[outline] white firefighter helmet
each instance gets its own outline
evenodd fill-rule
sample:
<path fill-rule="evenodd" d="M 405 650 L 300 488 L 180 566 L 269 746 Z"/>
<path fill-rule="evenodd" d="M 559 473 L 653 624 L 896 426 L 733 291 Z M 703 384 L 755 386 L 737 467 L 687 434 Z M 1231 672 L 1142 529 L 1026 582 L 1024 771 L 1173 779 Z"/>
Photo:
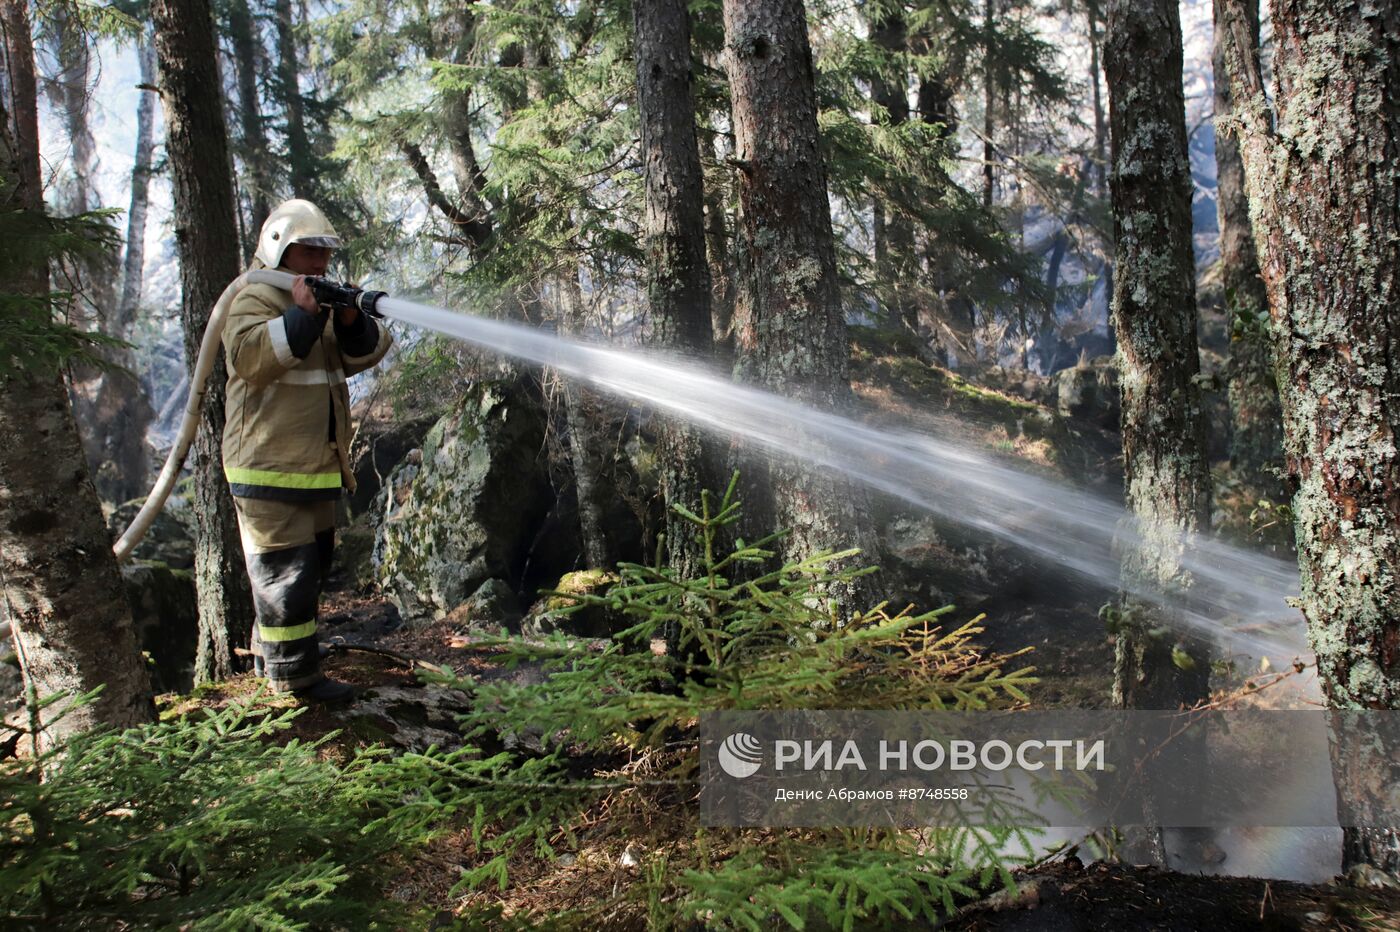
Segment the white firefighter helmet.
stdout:
<path fill-rule="evenodd" d="M 334 249 L 341 246 L 340 238 L 322 211 L 309 201 L 301 199 L 291 199 L 281 204 L 270 213 L 261 230 L 255 255 L 268 269 L 276 269 L 280 264 L 286 247 L 292 243 L 302 243 L 307 245 Z"/>

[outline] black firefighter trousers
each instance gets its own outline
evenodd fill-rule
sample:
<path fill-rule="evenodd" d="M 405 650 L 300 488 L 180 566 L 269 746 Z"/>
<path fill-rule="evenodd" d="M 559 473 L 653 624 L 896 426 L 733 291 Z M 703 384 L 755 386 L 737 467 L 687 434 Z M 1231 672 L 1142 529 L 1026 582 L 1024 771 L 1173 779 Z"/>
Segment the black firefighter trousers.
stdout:
<path fill-rule="evenodd" d="M 317 626 L 319 596 L 330 569 L 334 548 L 335 502 L 295 502 L 235 497 L 243 547 L 256 615 L 251 640 L 252 651 L 265 670 L 271 689 L 278 693 L 311 687 L 325 678 L 320 668 Z"/>

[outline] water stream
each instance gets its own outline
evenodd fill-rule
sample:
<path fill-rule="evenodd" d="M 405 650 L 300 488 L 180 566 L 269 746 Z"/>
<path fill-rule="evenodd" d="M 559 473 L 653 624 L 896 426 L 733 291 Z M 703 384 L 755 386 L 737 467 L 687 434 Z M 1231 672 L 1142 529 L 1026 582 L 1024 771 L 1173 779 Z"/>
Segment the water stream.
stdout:
<path fill-rule="evenodd" d="M 833 470 L 923 510 L 1009 542 L 1109 589 L 1121 586 L 1116 545 L 1133 538 L 1123 507 L 1111 500 L 997 460 L 945 431 L 922 433 L 872 425 L 814 409 L 683 361 L 631 347 L 620 349 L 572 341 L 519 324 L 466 315 L 401 299 L 383 298 L 378 306 L 391 318 L 471 343 L 494 353 L 553 368 L 597 389 L 687 421 L 723 437 L 740 437 L 777 456 L 793 457 L 817 468 Z M 1197 539 L 1189 546 L 1184 563 L 1197 580 L 1187 602 L 1175 601 L 1170 615 L 1189 630 L 1177 634 L 1209 641 L 1218 656 L 1269 657 L 1278 668 L 1297 657 L 1309 661 L 1303 617 L 1284 600 L 1298 593 L 1296 565 L 1209 539 Z M 1321 882 L 1339 870 L 1340 828 L 1222 828 L 1211 835 L 1218 854 L 1202 862 L 1197 843 L 1173 829 L 1166 834 L 1171 866 L 1179 870 Z M 1327 760 L 1328 748 L 1324 744 L 1294 748 L 1299 759 Z M 1058 829 L 1040 840 L 1047 847 L 1060 836 L 1076 840 L 1085 830 Z M 1300 684 L 1308 701 L 1320 698 L 1314 674 Z M 1155 591 L 1140 591 L 1145 599 L 1161 599 Z"/>
<path fill-rule="evenodd" d="M 552 368 L 610 394 L 634 401 L 721 435 L 741 437 L 773 453 L 837 472 L 942 518 L 985 532 L 1107 587 L 1120 586 L 1117 546 L 1132 542 L 1133 532 L 1123 508 L 1110 500 L 1004 463 L 953 437 L 879 427 L 809 407 L 761 389 L 740 384 L 676 358 L 573 341 L 520 324 L 467 315 L 388 296 L 378 303 L 387 317 L 472 343 L 489 351 Z M 1189 544 L 1183 563 L 1196 580 L 1188 597 L 1174 602 L 1171 614 L 1184 629 L 1178 635 L 1206 640 L 1226 656 L 1248 655 L 1281 664 L 1307 654 L 1303 617 L 1284 600 L 1297 594 L 1297 570 L 1295 565 L 1205 538 Z M 1149 601 L 1162 599 L 1153 589 L 1133 593 Z"/>

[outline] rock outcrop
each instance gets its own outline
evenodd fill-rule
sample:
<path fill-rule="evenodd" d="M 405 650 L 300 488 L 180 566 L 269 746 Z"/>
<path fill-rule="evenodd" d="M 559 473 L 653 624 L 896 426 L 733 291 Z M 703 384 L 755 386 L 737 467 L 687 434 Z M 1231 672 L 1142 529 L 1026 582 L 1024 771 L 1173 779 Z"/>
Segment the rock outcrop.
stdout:
<path fill-rule="evenodd" d="M 407 619 L 438 618 L 470 598 L 482 583 L 494 578 L 516 583 L 520 579 L 529 549 L 555 498 L 544 459 L 546 417 L 535 383 L 525 378 L 474 383 L 451 411 L 429 430 L 419 454 L 407 456 L 386 480 L 373 555 L 379 582 Z"/>
<path fill-rule="evenodd" d="M 1111 356 L 1102 356 L 1059 371 L 1054 377 L 1056 389 L 1055 400 L 1057 410 L 1063 416 L 1089 422 L 1105 430 L 1117 431 L 1119 418 L 1119 398 L 1118 373 Z"/>

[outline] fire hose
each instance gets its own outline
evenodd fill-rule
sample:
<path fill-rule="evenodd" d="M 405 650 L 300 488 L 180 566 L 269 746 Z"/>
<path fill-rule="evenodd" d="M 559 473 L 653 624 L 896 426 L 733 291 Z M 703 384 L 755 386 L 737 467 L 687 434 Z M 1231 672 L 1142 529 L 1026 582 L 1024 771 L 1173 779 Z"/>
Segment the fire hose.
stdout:
<path fill-rule="evenodd" d="M 251 284 L 267 284 L 290 291 L 296 276 L 286 272 L 257 268 L 246 271 L 231 282 L 216 301 L 205 329 L 193 373 L 189 380 L 189 393 L 180 429 L 155 484 L 132 522 L 114 545 L 113 549 L 118 563 L 127 560 L 148 531 L 175 487 L 199 424 L 209 376 L 214 368 L 220 346 L 224 321 L 234 298 L 242 289 Z M 354 306 L 373 317 L 383 319 L 376 305 L 384 292 L 363 290 L 349 284 L 308 276 L 307 281 L 321 306 L 332 309 L 343 306 Z M 0 639 L 8 637 L 12 631 L 9 621 L 0 619 Z"/>
<path fill-rule="evenodd" d="M 175 486 L 198 427 L 209 376 L 214 367 L 220 346 L 224 321 L 234 298 L 243 288 L 251 284 L 268 284 L 289 291 L 295 278 L 291 273 L 262 269 L 250 269 L 230 283 L 215 303 L 205 330 L 190 383 L 189 394 L 179 432 L 156 482 L 136 516 L 113 547 L 118 562 L 126 560 L 148 531 Z M 353 306 L 375 318 L 384 318 L 377 305 L 384 292 L 363 290 L 351 285 L 308 276 L 307 281 L 322 308 Z"/>

